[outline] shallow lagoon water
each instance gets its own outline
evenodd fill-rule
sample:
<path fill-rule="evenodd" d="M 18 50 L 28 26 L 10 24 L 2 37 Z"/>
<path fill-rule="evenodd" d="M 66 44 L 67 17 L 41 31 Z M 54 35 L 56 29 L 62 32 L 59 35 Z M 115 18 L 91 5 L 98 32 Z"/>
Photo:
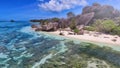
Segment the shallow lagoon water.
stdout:
<path fill-rule="evenodd" d="M 70 41 L 71 40 L 66 40 L 66 38 L 64 37 L 56 36 L 49 34 L 48 34 L 44 32 L 36 32 L 31 29 L 30 24 L 29 22 L 13 22 L 15 23 L 7 22 L 0 22 L 0 68 L 32 68 L 30 67 L 35 68 L 41 64 L 45 63 L 47 59 L 51 58 L 53 56 L 63 52 L 67 51 L 67 49 L 65 43 L 66 41 Z M 72 40 L 77 44 L 81 43 L 82 42 L 74 39 L 70 39 Z M 116 50 L 116 48 L 120 49 L 117 47 L 115 47 Z"/>
<path fill-rule="evenodd" d="M 28 68 L 33 66 L 33 67 L 35 66 L 36 68 L 37 63 L 38 65 L 40 60 L 40 63 L 44 63 L 46 61 L 45 56 L 50 55 L 48 54 L 53 55 L 48 51 L 51 49 L 55 49 L 58 51 L 58 52 L 65 51 L 63 47 L 64 46 L 60 47 L 58 45 L 62 43 L 60 42 L 64 40 L 65 39 L 58 37 L 60 38 L 56 37 L 57 38 L 47 35 L 46 35 L 42 33 L 37 33 L 33 31 L 30 27 L 30 23 L 28 22 L 13 22 L 15 23 L 7 22 L 0 22 L 0 68 Z M 56 47 L 56 45 L 58 47 L 57 50 Z"/>

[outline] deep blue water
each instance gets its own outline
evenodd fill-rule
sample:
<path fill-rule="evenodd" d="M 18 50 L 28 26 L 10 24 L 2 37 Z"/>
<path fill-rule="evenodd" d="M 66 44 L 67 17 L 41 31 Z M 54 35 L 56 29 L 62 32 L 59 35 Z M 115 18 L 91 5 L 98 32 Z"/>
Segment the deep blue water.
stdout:
<path fill-rule="evenodd" d="M 55 39 L 54 37 L 48 36 L 41 33 L 35 33 L 30 27 L 31 24 L 28 22 L 0 22 L 0 68 L 35 68 L 40 64 L 45 62 L 45 60 L 47 57 L 45 58 L 42 56 L 48 55 L 50 58 L 49 53 L 50 55 L 49 50 L 55 48 L 53 47 L 57 47 L 57 45 L 61 44 L 61 42 L 62 40 Z M 64 47 L 62 48 L 59 47 L 55 50 L 58 51 L 61 49 L 62 49 L 61 52 L 64 51 Z"/>

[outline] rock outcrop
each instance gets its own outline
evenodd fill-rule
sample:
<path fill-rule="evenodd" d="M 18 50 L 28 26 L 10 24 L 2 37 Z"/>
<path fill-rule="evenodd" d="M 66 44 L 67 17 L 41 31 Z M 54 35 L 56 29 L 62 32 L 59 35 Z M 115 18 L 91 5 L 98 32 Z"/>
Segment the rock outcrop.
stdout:
<path fill-rule="evenodd" d="M 88 14 L 89 13 L 94 12 L 94 18 L 93 16 L 92 23 L 93 21 L 93 20 L 100 19 L 106 19 L 107 18 L 112 19 L 116 17 L 119 17 L 120 15 L 120 11 L 119 11 L 115 9 L 111 6 L 107 5 L 101 5 L 97 3 L 95 3 L 91 6 L 87 6 L 83 8 L 82 15 L 84 14 Z"/>
<path fill-rule="evenodd" d="M 45 31 L 52 31 L 53 29 L 53 31 L 57 29 L 58 25 L 58 23 L 54 22 L 56 23 L 51 23 L 44 25 L 42 25 L 42 30 Z"/>
<path fill-rule="evenodd" d="M 50 22 L 50 23 L 43 25 L 40 26 L 36 28 L 35 26 L 36 30 L 34 31 L 53 31 L 57 30 L 58 26 L 58 23 L 57 22 L 53 23 Z"/>
<path fill-rule="evenodd" d="M 94 12 L 90 12 L 92 13 L 88 13 L 80 15 L 78 19 L 77 18 L 78 22 L 77 25 L 88 25 L 91 20 L 92 20 L 94 16 Z"/>
<path fill-rule="evenodd" d="M 57 18 L 52 19 L 48 19 L 42 20 L 44 19 L 38 20 L 33 20 L 31 21 L 38 22 L 36 21 L 43 22 L 45 23 L 37 29 L 35 30 L 37 31 L 41 31 L 39 30 L 46 31 L 53 31 L 59 28 L 66 28 L 70 26 L 72 24 L 70 23 L 75 23 L 75 26 L 86 25 L 90 25 L 96 21 L 98 19 L 105 19 L 103 20 L 108 19 L 114 20 L 118 17 L 120 17 L 120 11 L 115 9 L 114 7 L 107 5 L 100 5 L 99 3 L 95 3 L 91 6 L 87 6 L 83 8 L 82 14 L 76 16 L 72 13 L 68 13 L 73 15 L 68 15 L 70 16 L 66 19 L 55 19 Z M 36 28 L 37 27 L 33 25 L 32 28 Z M 119 25 L 119 21 L 118 19 L 118 23 Z M 47 20 L 47 24 L 46 22 Z"/>

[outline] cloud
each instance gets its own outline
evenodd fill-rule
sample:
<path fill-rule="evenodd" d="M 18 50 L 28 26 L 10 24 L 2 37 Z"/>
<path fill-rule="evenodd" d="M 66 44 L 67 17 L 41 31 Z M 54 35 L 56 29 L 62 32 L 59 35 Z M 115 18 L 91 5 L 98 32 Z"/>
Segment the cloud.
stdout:
<path fill-rule="evenodd" d="M 50 0 L 50 1 L 39 4 L 38 6 L 43 9 L 49 11 L 58 12 L 69 9 L 74 8 L 78 6 L 86 6 L 87 5 L 87 1 L 85 0 Z"/>

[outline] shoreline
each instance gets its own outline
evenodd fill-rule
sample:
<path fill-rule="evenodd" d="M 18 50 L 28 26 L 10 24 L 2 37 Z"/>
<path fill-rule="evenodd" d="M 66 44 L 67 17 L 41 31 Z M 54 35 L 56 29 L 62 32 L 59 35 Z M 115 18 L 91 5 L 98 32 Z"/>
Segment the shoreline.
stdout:
<path fill-rule="evenodd" d="M 120 37 L 119 37 L 117 42 L 113 42 L 112 40 L 110 42 L 109 41 L 108 42 L 107 41 L 109 38 L 105 38 L 105 40 L 102 39 L 101 41 L 97 39 L 96 40 L 93 40 L 94 38 L 98 38 L 98 37 L 94 37 L 94 38 L 93 37 L 90 37 L 93 38 L 93 39 L 88 39 L 88 38 L 85 39 L 85 38 L 83 38 L 84 37 L 84 35 L 64 35 L 64 36 L 58 34 L 58 35 L 56 31 L 55 32 L 44 32 L 44 33 L 52 34 L 52 35 L 57 35 L 57 36 L 64 37 L 64 38 L 71 39 L 71 40 L 79 40 L 84 42 L 90 42 L 91 43 L 92 42 L 92 43 L 101 43 L 101 44 L 116 45 L 116 46 L 120 46 L 120 42 L 119 42 L 120 41 Z M 81 39 L 80 37 L 82 37 Z M 43 32 L 43 31 L 42 31 Z M 82 36 L 83 36 L 83 37 Z M 88 36 L 87 37 L 88 37 Z"/>
<path fill-rule="evenodd" d="M 59 37 L 61 37 L 68 40 L 76 42 L 76 41 L 80 43 L 83 42 L 95 44 L 99 46 L 103 46 L 102 47 L 104 46 L 111 47 L 113 50 L 120 51 L 120 44 L 115 44 L 102 42 L 97 41 L 93 41 L 81 39 L 71 37 L 63 36 L 62 36 L 58 34 L 52 33 L 54 32 L 49 32 L 39 31 L 39 33 L 41 33 L 54 36 Z"/>
<path fill-rule="evenodd" d="M 76 42 L 79 43 L 83 42 L 97 44 L 95 45 L 102 46 L 107 46 L 113 48 L 115 50 L 120 51 L 120 43 L 119 40 L 120 42 L 120 37 L 116 38 L 118 39 L 117 42 L 118 43 L 111 41 L 111 38 L 104 38 L 100 39 L 102 38 L 92 36 L 90 37 L 88 34 L 87 36 L 83 35 L 69 35 L 67 34 L 63 36 L 58 34 L 61 32 L 57 31 L 48 32 L 44 31 L 37 31 L 37 34 L 38 33 L 42 33 L 48 36 L 53 36 L 53 38 L 54 38 L 58 39 L 56 38 L 60 39 L 64 39 L 68 40 L 73 41 L 76 43 Z M 35 29 L 31 28 L 30 30 L 31 30 L 36 32 Z M 100 38 L 98 40 L 93 40 L 94 38 Z M 115 37 L 114 35 L 107 35 L 110 36 Z M 63 32 L 67 32 L 69 31 L 65 31 Z M 89 36 L 90 38 L 88 39 Z M 108 34 L 104 34 L 106 35 Z M 86 37 L 87 37 L 88 38 L 86 38 Z M 105 40 L 104 41 L 104 39 L 105 39 Z M 103 41 L 100 41 L 101 40 Z M 109 40 L 109 41 L 108 42 L 108 40 Z"/>

